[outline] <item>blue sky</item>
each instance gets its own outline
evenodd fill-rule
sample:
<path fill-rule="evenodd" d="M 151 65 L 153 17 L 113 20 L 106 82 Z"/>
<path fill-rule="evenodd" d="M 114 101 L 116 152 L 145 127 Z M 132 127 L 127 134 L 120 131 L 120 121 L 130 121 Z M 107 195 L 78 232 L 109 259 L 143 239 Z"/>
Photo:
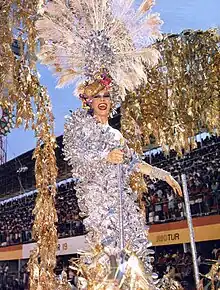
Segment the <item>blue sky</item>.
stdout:
<path fill-rule="evenodd" d="M 164 23 L 162 30 L 164 32 L 169 32 L 178 33 L 185 29 L 207 29 L 211 27 L 220 27 L 220 0 L 156 0 L 156 5 L 154 10 L 160 13 Z M 41 83 L 47 87 L 52 100 L 53 110 L 55 117 L 55 134 L 58 136 L 63 133 L 64 117 L 70 110 L 74 110 L 80 106 L 80 102 L 72 94 L 74 88 L 72 87 L 61 89 L 55 89 L 56 83 L 56 79 L 51 74 L 49 70 L 45 67 L 38 65 L 39 72 L 41 76 Z M 26 131 L 22 128 L 17 129 L 13 129 L 7 138 L 8 148 L 8 160 L 13 158 L 35 147 L 35 139 L 32 131 Z"/>

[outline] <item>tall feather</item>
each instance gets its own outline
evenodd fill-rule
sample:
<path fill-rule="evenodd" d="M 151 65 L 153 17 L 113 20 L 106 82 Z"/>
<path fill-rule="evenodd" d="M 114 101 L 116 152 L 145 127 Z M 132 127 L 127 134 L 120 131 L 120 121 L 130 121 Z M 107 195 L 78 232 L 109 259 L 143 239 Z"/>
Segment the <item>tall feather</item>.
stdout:
<path fill-rule="evenodd" d="M 138 13 L 145 13 L 151 9 L 155 4 L 155 0 L 144 0 L 140 6 L 139 5 Z"/>
<path fill-rule="evenodd" d="M 77 76 L 77 72 L 72 69 L 67 69 L 62 72 L 62 76 L 59 79 L 56 87 L 59 88 L 61 88 L 67 85 L 69 85 L 75 81 L 75 77 Z"/>

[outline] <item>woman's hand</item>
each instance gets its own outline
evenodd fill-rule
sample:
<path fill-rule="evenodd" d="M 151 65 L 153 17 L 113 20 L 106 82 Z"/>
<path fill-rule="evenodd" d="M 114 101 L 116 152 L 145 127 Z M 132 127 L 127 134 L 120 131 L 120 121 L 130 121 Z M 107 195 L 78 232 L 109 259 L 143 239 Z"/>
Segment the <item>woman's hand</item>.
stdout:
<path fill-rule="evenodd" d="M 174 192 L 180 196 L 184 195 L 182 193 L 182 192 L 181 188 L 179 184 L 171 175 L 167 175 L 165 178 L 167 183 L 173 188 Z"/>
<path fill-rule="evenodd" d="M 162 180 L 166 181 L 169 185 L 173 188 L 174 192 L 180 196 L 182 196 L 182 191 L 180 186 L 176 180 L 167 172 L 158 168 L 153 167 L 150 165 L 146 163 L 140 163 L 139 165 L 138 163 L 138 168 L 142 174 L 148 175 L 148 176 Z"/>
<path fill-rule="evenodd" d="M 124 152 L 123 154 L 122 150 L 118 149 L 115 149 L 111 151 L 107 156 L 107 161 L 113 164 L 119 164 L 123 163 Z"/>

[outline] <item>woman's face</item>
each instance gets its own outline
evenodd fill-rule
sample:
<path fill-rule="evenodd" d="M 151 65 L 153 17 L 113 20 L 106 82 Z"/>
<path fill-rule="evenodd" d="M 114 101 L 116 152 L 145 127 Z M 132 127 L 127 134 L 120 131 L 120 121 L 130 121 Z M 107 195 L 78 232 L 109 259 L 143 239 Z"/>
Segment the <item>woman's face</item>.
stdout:
<path fill-rule="evenodd" d="M 108 118 L 111 106 L 111 104 L 110 95 L 108 91 L 104 90 L 103 89 L 98 95 L 94 96 L 92 100 L 92 104 L 91 106 L 94 112 L 94 116 L 101 117 L 103 118 L 104 117 Z"/>

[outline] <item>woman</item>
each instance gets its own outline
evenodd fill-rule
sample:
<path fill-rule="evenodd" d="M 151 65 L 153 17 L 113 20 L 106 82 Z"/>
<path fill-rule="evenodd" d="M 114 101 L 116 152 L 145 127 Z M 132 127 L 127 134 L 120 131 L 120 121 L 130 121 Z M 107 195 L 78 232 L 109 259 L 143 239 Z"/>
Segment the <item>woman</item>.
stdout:
<path fill-rule="evenodd" d="M 148 175 L 152 178 L 157 178 L 167 181 L 177 192 L 181 192 L 180 187 L 167 172 L 155 168 L 145 163 L 126 146 L 126 142 L 120 132 L 110 127 L 108 121 L 111 105 L 120 104 L 125 99 L 127 91 L 133 91 L 144 82 L 148 81 L 149 76 L 146 68 L 151 68 L 156 65 L 160 57 L 159 51 L 152 46 L 155 40 L 161 39 L 160 27 L 162 23 L 158 13 L 151 13 L 155 1 L 149 0 L 142 0 L 139 6 L 135 1 L 102 0 L 98 1 L 48 1 L 39 11 L 40 17 L 37 22 L 36 26 L 41 45 L 41 50 L 38 56 L 41 62 L 53 69 L 58 78 L 58 87 L 62 87 L 75 81 L 86 80 L 85 84 L 80 87 L 80 96 L 89 110 L 78 111 L 72 114 L 67 120 L 64 137 L 66 159 L 72 167 L 73 177 L 79 179 L 76 189 L 79 204 L 85 225 L 88 231 L 86 238 L 91 247 L 91 251 L 83 256 L 81 270 L 90 284 L 88 289 L 108 289 L 96 285 L 116 276 L 117 283 L 122 280 L 126 264 L 132 264 L 132 269 L 140 270 L 139 261 L 143 261 L 147 271 L 151 273 L 150 253 L 145 220 L 136 204 L 136 195 L 129 186 L 129 177 L 131 172 L 136 170 Z M 139 284 L 138 289 L 155 289 L 149 274 L 145 286 Z M 130 273 L 133 282 L 137 280 Z M 125 285 L 123 289 L 133 288 Z M 109 274 L 109 265 L 111 270 Z"/>
<path fill-rule="evenodd" d="M 168 172 L 154 167 L 144 162 L 133 152 L 126 146 L 126 141 L 118 130 L 112 128 L 108 123 L 111 106 L 111 91 L 108 86 L 95 81 L 85 86 L 80 95 L 90 110 L 77 111 L 71 115 L 67 120 L 64 135 L 64 151 L 66 158 L 72 166 L 73 177 L 80 180 L 77 186 L 77 195 L 81 214 L 85 217 L 84 223 L 88 232 L 86 238 L 91 247 L 100 246 L 105 254 L 113 264 L 117 264 L 120 259 L 122 249 L 121 247 L 122 231 L 123 235 L 124 246 L 131 252 L 135 253 L 143 262 L 148 273 L 152 270 L 149 259 L 149 243 L 147 237 L 147 231 L 145 217 L 141 214 L 136 202 L 137 196 L 131 189 L 129 185 L 129 177 L 131 172 L 138 171 L 153 178 L 158 178 L 165 181 L 173 188 L 175 192 L 181 195 L 181 189 L 178 183 L 172 178 Z M 123 229 L 120 218 L 119 186 L 118 181 L 120 180 L 123 193 Z M 92 263 L 93 258 L 90 256 L 86 262 Z M 118 171 L 120 163 L 121 171 Z"/>

